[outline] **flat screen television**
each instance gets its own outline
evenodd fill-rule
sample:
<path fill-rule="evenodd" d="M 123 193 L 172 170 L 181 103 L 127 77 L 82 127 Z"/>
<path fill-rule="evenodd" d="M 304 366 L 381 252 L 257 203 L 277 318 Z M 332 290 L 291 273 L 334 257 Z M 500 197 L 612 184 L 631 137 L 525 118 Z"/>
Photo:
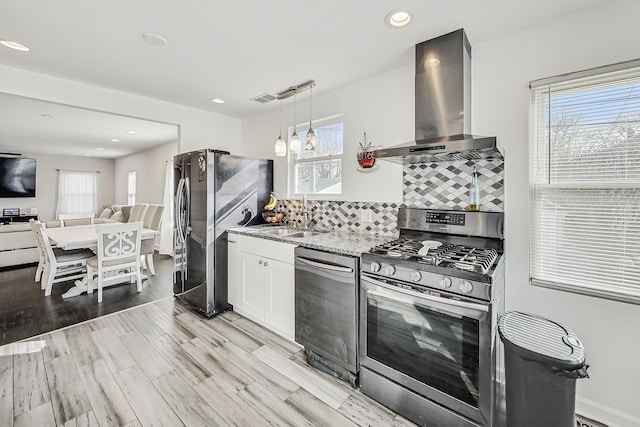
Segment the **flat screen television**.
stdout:
<path fill-rule="evenodd" d="M 36 177 L 36 160 L 27 158 L 16 158 L 0 157 L 0 198 L 6 198 L 29 197 L 35 197 Z"/>

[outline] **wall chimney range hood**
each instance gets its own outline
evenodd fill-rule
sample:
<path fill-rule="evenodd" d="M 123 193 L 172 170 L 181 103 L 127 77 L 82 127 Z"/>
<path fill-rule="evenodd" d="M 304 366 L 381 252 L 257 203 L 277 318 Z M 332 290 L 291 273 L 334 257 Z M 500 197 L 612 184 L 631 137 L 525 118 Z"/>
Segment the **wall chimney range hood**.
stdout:
<path fill-rule="evenodd" d="M 416 45 L 415 108 L 415 141 L 374 151 L 377 158 L 405 163 L 428 163 L 442 161 L 503 158 L 495 137 L 476 136 L 470 134 L 471 124 L 471 47 L 464 30 L 461 29 Z"/>

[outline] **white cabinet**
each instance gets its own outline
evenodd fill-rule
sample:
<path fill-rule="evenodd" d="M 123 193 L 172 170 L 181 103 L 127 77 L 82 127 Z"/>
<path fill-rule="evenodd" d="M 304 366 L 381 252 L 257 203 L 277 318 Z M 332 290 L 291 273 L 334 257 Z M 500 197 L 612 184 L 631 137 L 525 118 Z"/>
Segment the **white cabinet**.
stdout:
<path fill-rule="evenodd" d="M 246 312 L 251 313 L 252 317 L 262 320 L 264 319 L 265 292 L 267 276 L 266 266 L 268 266 L 267 258 L 240 250 L 240 257 L 239 286 L 237 307 Z"/>
<path fill-rule="evenodd" d="M 266 269 L 264 318 L 267 326 L 277 331 L 282 331 L 290 340 L 294 340 L 295 331 L 294 327 L 295 323 L 295 272 L 293 263 L 287 263 L 276 260 L 269 260 L 265 268 Z"/>
<path fill-rule="evenodd" d="M 234 311 L 293 341 L 295 332 L 295 294 L 294 245 L 287 243 L 240 235 L 231 234 L 229 238 L 229 256 L 228 261 L 229 275 L 229 301 L 234 307 Z"/>
<path fill-rule="evenodd" d="M 39 255 L 34 234 L 29 223 L 16 223 L 8 225 L 0 225 L 0 267 L 12 266 L 39 262 Z"/>

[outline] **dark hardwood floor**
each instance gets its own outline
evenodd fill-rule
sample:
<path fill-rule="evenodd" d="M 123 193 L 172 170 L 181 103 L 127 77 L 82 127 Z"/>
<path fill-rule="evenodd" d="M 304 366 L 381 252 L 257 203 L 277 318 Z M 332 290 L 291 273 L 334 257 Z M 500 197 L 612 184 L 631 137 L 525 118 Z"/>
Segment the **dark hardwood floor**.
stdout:
<path fill-rule="evenodd" d="M 103 302 L 98 304 L 96 291 L 91 295 L 86 294 L 65 300 L 60 296 L 73 286 L 73 281 L 54 284 L 51 296 L 45 297 L 39 282 L 34 282 L 35 266 L 0 271 L 0 345 L 6 344 L 129 308 L 173 296 L 172 282 L 173 262 L 171 257 L 155 254 L 154 259 L 156 274 L 143 281 L 143 291 L 137 294 L 135 285 L 124 284 L 106 288 L 103 295 Z"/>

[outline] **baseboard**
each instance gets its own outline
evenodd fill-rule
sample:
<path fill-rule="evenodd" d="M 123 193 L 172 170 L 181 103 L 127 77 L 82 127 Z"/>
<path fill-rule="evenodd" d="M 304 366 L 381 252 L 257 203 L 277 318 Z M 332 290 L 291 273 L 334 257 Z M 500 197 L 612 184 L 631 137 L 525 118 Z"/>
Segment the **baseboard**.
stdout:
<path fill-rule="evenodd" d="M 640 418 L 634 416 L 620 411 L 610 407 L 588 399 L 577 397 L 576 400 L 576 413 L 599 422 L 608 426 L 609 427 L 636 427 L 640 425 Z"/>

